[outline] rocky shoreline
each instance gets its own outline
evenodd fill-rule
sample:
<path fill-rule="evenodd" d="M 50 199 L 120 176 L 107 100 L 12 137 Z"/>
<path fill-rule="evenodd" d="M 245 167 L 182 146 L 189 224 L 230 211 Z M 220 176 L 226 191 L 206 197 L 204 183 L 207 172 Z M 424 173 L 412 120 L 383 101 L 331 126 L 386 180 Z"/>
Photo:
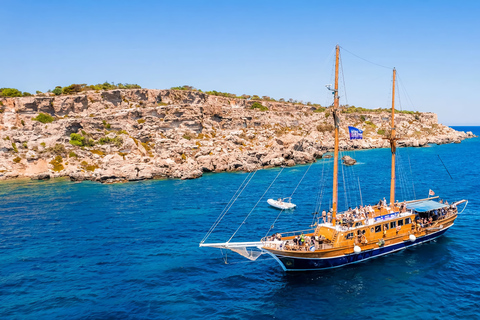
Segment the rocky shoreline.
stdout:
<path fill-rule="evenodd" d="M 161 178 L 191 179 L 201 177 L 204 172 L 247 171 L 276 166 L 311 163 L 333 149 L 332 118 L 328 108 L 324 110 L 305 105 L 267 101 L 258 101 L 209 95 L 198 91 L 135 89 L 120 89 L 108 91 L 89 91 L 74 95 L 36 96 L 13 98 L 0 97 L 0 180 L 27 177 L 34 179 L 46 179 L 58 177 L 69 177 L 74 181 L 88 180 L 109 183 Z M 436 113 L 398 113 L 396 117 L 397 134 L 402 138 L 398 143 L 400 147 L 410 146 L 421 147 L 430 144 L 459 143 L 464 139 L 475 136 L 471 133 L 460 132 L 438 123 Z M 341 113 L 340 150 L 383 148 L 390 146 L 383 136 L 388 133 L 390 113 L 372 112 Z M 347 140 L 349 125 L 365 130 L 363 140 Z"/>

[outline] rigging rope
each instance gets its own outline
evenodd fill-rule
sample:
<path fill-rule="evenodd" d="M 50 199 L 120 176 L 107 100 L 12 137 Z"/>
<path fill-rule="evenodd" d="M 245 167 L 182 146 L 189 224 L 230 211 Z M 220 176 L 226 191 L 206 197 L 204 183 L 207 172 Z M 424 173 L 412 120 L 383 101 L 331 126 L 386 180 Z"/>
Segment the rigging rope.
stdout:
<path fill-rule="evenodd" d="M 382 65 L 378 64 L 363 58 L 353 53 L 341 46 L 343 52 L 344 51 L 345 51 L 360 59 L 377 66 L 385 68 L 390 69 L 390 70 L 394 68 L 390 67 L 389 67 Z"/>
<path fill-rule="evenodd" d="M 411 166 L 410 157 L 410 152 L 408 148 L 407 149 L 408 160 L 409 162 L 410 174 L 412 182 L 413 191 L 414 199 L 417 199 L 415 191 L 415 188 L 414 183 L 412 170 Z"/>
<path fill-rule="evenodd" d="M 290 198 L 292 198 L 296 191 L 299 186 L 303 180 L 310 169 L 313 163 L 314 162 L 310 163 L 310 164 L 302 177 L 299 182 L 290 196 Z"/>
<path fill-rule="evenodd" d="M 344 74 L 343 69 L 343 65 L 342 61 L 341 54 L 339 56 L 341 71 L 341 77 L 343 82 L 343 86 L 345 97 L 345 104 L 348 105 L 348 101 L 346 89 Z"/>
<path fill-rule="evenodd" d="M 249 172 L 247 176 L 242 183 L 225 207 L 218 217 L 200 243 L 204 243 L 218 225 L 224 217 L 231 207 L 242 193 L 250 182 L 255 174 L 256 174 L 257 170 L 256 170 L 252 172 Z"/>
<path fill-rule="evenodd" d="M 310 164 L 300 180 L 294 190 L 290 196 L 290 200 L 292 198 L 296 191 L 299 186 L 312 166 L 313 162 Z M 284 209 L 283 208 L 277 216 L 273 223 L 270 227 L 265 236 L 266 237 L 274 227 L 275 224 L 278 220 L 280 216 L 284 211 Z"/>
<path fill-rule="evenodd" d="M 453 180 L 453 178 L 445 165 L 439 154 L 437 154 L 437 155 L 444 167 L 447 172 L 452 180 Z"/>
<path fill-rule="evenodd" d="M 398 83 L 402 86 L 403 90 L 403 91 L 405 94 L 405 95 L 409 101 L 412 107 L 414 106 L 414 104 L 409 95 L 407 90 L 406 89 L 406 88 L 403 83 L 403 79 L 402 81 L 399 75 L 397 71 L 397 73 Z"/>
<path fill-rule="evenodd" d="M 363 206 L 363 201 L 361 192 L 360 181 L 358 176 L 358 184 L 359 188 L 360 196 L 361 205 Z"/>
<path fill-rule="evenodd" d="M 275 178 L 264 193 L 251 210 L 247 215 L 243 221 L 236 230 L 227 242 L 228 244 L 236 234 L 245 223 L 248 218 L 260 202 L 271 187 L 277 179 L 281 173 L 284 169 L 284 167 L 282 167 L 282 168 L 279 172 Z"/>

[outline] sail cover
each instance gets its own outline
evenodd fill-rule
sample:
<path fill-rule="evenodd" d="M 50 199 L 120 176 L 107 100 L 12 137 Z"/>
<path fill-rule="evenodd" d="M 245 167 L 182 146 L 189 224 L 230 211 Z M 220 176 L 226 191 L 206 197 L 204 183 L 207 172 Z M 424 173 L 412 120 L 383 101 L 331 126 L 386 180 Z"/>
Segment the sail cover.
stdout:
<path fill-rule="evenodd" d="M 407 204 L 407 209 L 413 210 L 417 212 L 426 212 L 439 209 L 448 207 L 448 205 L 443 204 L 436 201 L 430 200 L 427 200 L 423 201 L 415 202 Z"/>
<path fill-rule="evenodd" d="M 351 126 L 347 127 L 349 128 L 350 140 L 363 139 L 363 131 L 357 128 Z"/>

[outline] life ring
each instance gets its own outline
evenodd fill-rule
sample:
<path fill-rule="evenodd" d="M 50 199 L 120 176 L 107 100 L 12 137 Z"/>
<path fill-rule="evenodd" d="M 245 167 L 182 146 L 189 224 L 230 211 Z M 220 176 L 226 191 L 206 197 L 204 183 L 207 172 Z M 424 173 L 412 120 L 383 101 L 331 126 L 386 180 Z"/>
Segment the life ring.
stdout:
<path fill-rule="evenodd" d="M 401 229 L 401 227 L 399 226 L 398 227 L 397 225 L 396 230 L 398 233 Z"/>

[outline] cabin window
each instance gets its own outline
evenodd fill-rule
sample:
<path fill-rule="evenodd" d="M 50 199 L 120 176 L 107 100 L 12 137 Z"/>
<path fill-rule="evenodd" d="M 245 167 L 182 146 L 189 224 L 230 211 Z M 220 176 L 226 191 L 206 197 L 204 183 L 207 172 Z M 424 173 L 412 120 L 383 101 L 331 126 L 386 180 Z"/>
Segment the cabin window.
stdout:
<path fill-rule="evenodd" d="M 355 227 L 362 226 L 362 222 L 356 222 L 355 225 Z"/>
<path fill-rule="evenodd" d="M 384 225 L 384 230 L 388 230 L 389 228 L 389 224 L 387 223 L 385 224 Z"/>
<path fill-rule="evenodd" d="M 411 224 L 411 218 L 406 218 L 405 220 L 405 224 Z"/>
<path fill-rule="evenodd" d="M 381 225 L 377 225 L 376 227 L 375 225 L 375 232 L 377 233 L 383 231 L 381 229 Z"/>
<path fill-rule="evenodd" d="M 399 220 L 398 221 L 398 226 L 403 226 L 404 225 L 403 220 L 403 219 Z"/>
<path fill-rule="evenodd" d="M 392 221 L 390 224 L 390 228 L 392 229 L 396 228 L 396 221 Z"/>
<path fill-rule="evenodd" d="M 374 228 L 373 227 L 370 229 L 371 233 L 375 232 L 374 231 Z"/>
<path fill-rule="evenodd" d="M 351 239 L 352 239 L 354 234 L 352 233 L 348 233 L 345 237 L 346 240 Z"/>

